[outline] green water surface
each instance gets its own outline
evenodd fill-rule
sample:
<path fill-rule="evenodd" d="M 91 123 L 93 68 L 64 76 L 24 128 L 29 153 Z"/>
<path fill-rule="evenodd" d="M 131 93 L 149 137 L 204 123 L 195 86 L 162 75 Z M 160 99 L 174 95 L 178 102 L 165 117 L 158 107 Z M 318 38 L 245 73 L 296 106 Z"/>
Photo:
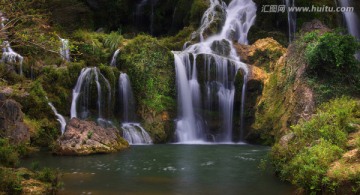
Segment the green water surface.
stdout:
<path fill-rule="evenodd" d="M 24 161 L 25 166 L 30 166 L 31 163 L 37 161 L 42 166 L 46 166 L 60 169 L 63 173 L 62 180 L 64 184 L 58 194 L 120 194 L 153 195 L 163 194 L 210 195 L 233 195 L 243 194 L 246 195 L 273 195 L 291 194 L 294 190 L 291 186 L 280 181 L 271 174 L 258 168 L 261 160 L 266 158 L 269 148 L 260 146 L 242 145 L 172 145 L 131 146 L 131 148 L 125 151 L 112 154 L 87 156 L 83 157 L 66 157 L 54 156 L 48 153 L 40 153 Z"/>

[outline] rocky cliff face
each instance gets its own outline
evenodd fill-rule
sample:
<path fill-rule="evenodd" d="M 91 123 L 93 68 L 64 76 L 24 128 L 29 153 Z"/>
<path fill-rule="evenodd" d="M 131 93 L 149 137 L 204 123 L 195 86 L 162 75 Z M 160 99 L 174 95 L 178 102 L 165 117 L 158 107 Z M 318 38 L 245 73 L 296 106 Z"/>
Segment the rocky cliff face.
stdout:
<path fill-rule="evenodd" d="M 55 147 L 54 152 L 59 155 L 86 155 L 100 153 L 109 153 L 119 151 L 128 148 L 129 146 L 128 142 L 121 137 L 118 130 L 114 128 L 105 128 L 98 126 L 95 122 L 87 121 L 83 121 L 73 117 L 67 125 L 65 133 L 58 139 Z"/>
<path fill-rule="evenodd" d="M 309 117 L 313 112 L 315 107 L 314 102 L 314 97 L 312 89 L 307 85 L 304 79 L 305 70 L 307 66 L 297 52 L 295 46 L 291 45 L 287 50 L 272 38 L 267 38 L 256 41 L 253 45 L 247 46 L 236 45 L 239 54 L 244 61 L 249 64 L 251 72 L 249 78 L 247 90 L 246 115 L 246 119 L 247 123 L 244 127 L 249 131 L 247 138 L 250 141 L 270 143 L 284 135 L 290 126 L 296 124 L 299 119 Z"/>
<path fill-rule="evenodd" d="M 11 99 L 5 99 L 1 93 L 0 96 L 0 133 L 1 137 L 5 137 L 9 138 L 12 142 L 16 144 L 29 142 L 30 140 L 30 133 L 28 129 L 24 123 L 23 122 L 23 118 L 24 114 L 21 110 L 21 105 L 17 102 Z"/>

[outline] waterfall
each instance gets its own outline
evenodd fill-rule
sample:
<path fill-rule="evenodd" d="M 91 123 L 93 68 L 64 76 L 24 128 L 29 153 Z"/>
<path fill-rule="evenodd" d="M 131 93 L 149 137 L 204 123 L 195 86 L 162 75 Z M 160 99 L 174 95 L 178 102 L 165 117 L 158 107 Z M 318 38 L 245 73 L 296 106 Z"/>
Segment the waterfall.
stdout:
<path fill-rule="evenodd" d="M 123 135 L 124 139 L 125 139 L 132 145 L 147 144 L 151 144 L 152 142 L 151 138 L 144 128 L 139 124 L 137 123 L 123 123 L 122 125 Z"/>
<path fill-rule="evenodd" d="M 154 23 L 155 17 L 154 6 L 156 5 L 157 1 L 158 0 L 151 0 L 151 10 L 150 25 L 150 34 L 153 35 L 154 33 Z"/>
<path fill-rule="evenodd" d="M 57 119 L 61 125 L 61 133 L 64 134 L 66 125 L 66 121 L 64 117 L 60 114 L 59 114 L 54 106 L 51 102 L 48 102 L 48 104 L 51 108 L 55 115 L 56 115 Z"/>
<path fill-rule="evenodd" d="M 143 127 L 138 123 L 134 123 L 135 119 L 135 104 L 131 86 L 130 80 L 127 74 L 125 73 L 121 73 L 119 77 L 119 98 L 121 102 L 121 106 L 122 122 L 123 137 L 131 144 L 149 144 L 153 143 L 149 135 Z"/>
<path fill-rule="evenodd" d="M 97 100 L 96 105 L 98 114 L 97 115 L 97 121 L 102 125 L 106 125 L 111 123 L 105 120 L 105 113 L 109 114 L 111 111 L 109 110 L 111 101 L 111 87 L 109 81 L 100 73 L 99 69 L 95 67 L 96 68 L 86 68 L 82 69 L 80 76 L 78 78 L 76 85 L 73 90 L 73 94 L 71 108 L 71 118 L 75 118 L 73 117 L 84 119 L 90 117 L 90 111 L 89 107 L 91 103 L 91 84 L 95 84 L 97 92 Z M 108 104 L 108 109 L 103 109 L 106 108 L 106 104 Z M 105 86 L 105 91 L 104 93 L 103 86 Z M 102 98 L 107 96 L 107 98 Z M 104 83 L 103 85 L 100 83 Z"/>
<path fill-rule="evenodd" d="M 60 48 L 60 56 L 64 59 L 62 60 L 69 61 L 70 61 L 70 53 L 69 44 L 69 40 L 65 39 L 63 39 L 59 37 L 60 41 L 61 41 L 62 45 Z"/>
<path fill-rule="evenodd" d="M 290 7 L 295 7 L 295 0 L 286 0 L 285 2 L 288 14 L 288 26 L 289 40 L 290 44 L 295 38 L 296 28 L 296 12 L 292 11 L 291 13 L 289 9 Z"/>
<path fill-rule="evenodd" d="M 349 34 L 350 34 L 356 38 L 360 41 L 360 30 L 359 19 L 355 11 L 355 10 L 352 12 L 343 12 L 343 15 L 345 19 L 347 29 Z M 351 0 L 339 0 L 339 3 L 341 7 L 349 7 L 353 6 L 350 4 L 352 4 Z M 357 58 L 360 62 L 360 50 L 356 55 Z"/>
<path fill-rule="evenodd" d="M 5 22 L 9 20 L 4 16 L 2 12 L 0 10 L 0 21 L 1 19 L 0 25 L 0 29 L 3 29 L 5 26 Z"/>
<path fill-rule="evenodd" d="M 224 9 L 226 8 L 226 4 L 220 4 L 219 0 L 210 0 L 210 6 L 204 13 L 201 20 L 201 25 L 199 28 L 200 42 L 204 41 L 204 34 L 205 30 L 209 28 L 210 26 L 214 21 L 216 17 L 219 17 L 217 12 L 216 9 L 217 8 Z"/>
<path fill-rule="evenodd" d="M 143 14 L 143 7 L 147 4 L 149 0 L 141 0 L 140 2 L 136 7 L 136 15 L 138 16 Z"/>
<path fill-rule="evenodd" d="M 149 30 L 150 30 L 150 34 L 153 35 L 154 33 L 154 25 L 155 15 L 154 8 L 158 1 L 159 0 L 141 0 L 139 4 L 137 4 L 135 14 L 136 22 L 138 27 L 140 27 L 141 24 L 142 26 L 141 21 L 143 20 L 144 14 L 144 8 L 150 1 L 150 11 L 151 11 L 149 19 L 150 19 Z"/>
<path fill-rule="evenodd" d="M 136 25 L 139 27 L 141 25 L 141 21 L 144 14 L 144 10 L 145 4 L 146 6 L 149 1 L 150 0 L 148 0 L 141 0 L 139 4 L 137 4 L 135 13 Z"/>
<path fill-rule="evenodd" d="M 114 53 L 112 57 L 112 59 L 110 63 L 110 66 L 112 66 L 116 67 L 117 64 L 116 63 L 117 56 L 119 55 L 120 51 L 120 49 L 117 49 Z"/>
<path fill-rule="evenodd" d="M 199 111 L 202 107 L 200 87 L 197 76 L 197 58 L 201 57 L 204 58 L 205 79 L 205 91 L 204 95 L 205 103 L 205 108 L 209 111 L 217 111 L 222 121 L 222 132 L 215 136 L 215 141 L 228 142 L 232 141 L 234 103 L 235 89 L 234 82 L 239 69 L 244 73 L 244 83 L 242 93 L 241 117 L 243 117 L 245 98 L 245 92 L 248 72 L 247 65 L 241 62 L 233 46 L 232 41 L 235 40 L 242 44 L 247 44 L 247 35 L 256 18 L 256 4 L 251 0 L 234 0 L 227 6 L 217 0 L 210 0 L 210 7 L 206 11 L 202 19 L 202 23 L 198 31 L 200 35 L 200 42 L 189 46 L 180 52 L 173 52 L 176 71 L 176 78 L 178 97 L 178 114 L 176 126 L 176 137 L 179 142 L 186 143 L 205 141 L 206 135 L 205 122 L 201 112 Z M 218 15 L 216 7 L 220 7 L 226 11 L 226 19 L 223 27 L 220 33 L 212 36 L 204 40 L 204 33 L 206 28 L 208 28 Z M 214 109 L 212 105 L 218 105 Z M 243 118 L 240 123 L 244 123 Z M 240 129 L 242 135 L 243 129 Z"/>
<path fill-rule="evenodd" d="M 19 54 L 12 50 L 11 46 L 10 48 L 10 43 L 8 41 L 4 41 L 3 44 L 3 52 L 1 61 L 5 63 L 18 63 L 20 67 L 19 74 L 22 75 L 23 75 L 23 57 Z"/>
<path fill-rule="evenodd" d="M 135 105 L 132 90 L 130 81 L 128 75 L 125 73 L 121 73 L 119 77 L 119 95 L 121 102 L 121 110 L 122 118 L 123 122 L 127 123 L 128 122 L 133 122 L 135 119 Z"/>

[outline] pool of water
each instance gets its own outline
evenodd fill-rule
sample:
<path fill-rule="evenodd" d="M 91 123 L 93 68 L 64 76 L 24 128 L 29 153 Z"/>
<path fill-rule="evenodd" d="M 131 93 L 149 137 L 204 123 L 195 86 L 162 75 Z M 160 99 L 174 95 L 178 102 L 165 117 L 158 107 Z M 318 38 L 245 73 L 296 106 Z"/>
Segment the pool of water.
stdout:
<path fill-rule="evenodd" d="M 220 194 L 228 195 L 235 194 L 257 195 L 266 194 L 275 194 L 279 195 L 291 194 L 294 190 L 291 186 L 280 181 L 271 174 L 258 168 L 261 160 L 266 158 L 269 148 L 260 146 L 242 145 L 172 145 L 131 146 L 131 148 L 122 152 L 111 154 L 80 157 L 66 157 L 54 156 L 45 152 L 38 153 L 30 158 L 23 161 L 24 166 L 29 166 L 33 162 L 39 162 L 40 165 L 60 169 L 63 173 L 62 180 L 64 184 L 58 194 L 111 194 L 148 195 L 171 194 L 192 194 L 196 195 L 201 194 L 211 195 Z"/>

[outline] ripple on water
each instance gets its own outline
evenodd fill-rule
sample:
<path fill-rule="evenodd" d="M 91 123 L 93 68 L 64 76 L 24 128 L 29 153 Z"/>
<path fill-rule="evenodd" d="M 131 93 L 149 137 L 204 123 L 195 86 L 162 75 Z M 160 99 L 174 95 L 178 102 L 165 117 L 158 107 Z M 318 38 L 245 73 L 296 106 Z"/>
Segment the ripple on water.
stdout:
<path fill-rule="evenodd" d="M 175 167 L 169 166 L 162 169 L 165 171 L 170 171 L 175 172 L 177 169 Z"/>
<path fill-rule="evenodd" d="M 252 158 L 245 157 L 241 156 L 236 156 L 233 158 L 240 159 L 246 161 L 256 161 L 256 159 Z"/>
<path fill-rule="evenodd" d="M 207 161 L 209 162 L 201 163 L 201 166 L 211 166 L 215 164 L 213 161 Z"/>

